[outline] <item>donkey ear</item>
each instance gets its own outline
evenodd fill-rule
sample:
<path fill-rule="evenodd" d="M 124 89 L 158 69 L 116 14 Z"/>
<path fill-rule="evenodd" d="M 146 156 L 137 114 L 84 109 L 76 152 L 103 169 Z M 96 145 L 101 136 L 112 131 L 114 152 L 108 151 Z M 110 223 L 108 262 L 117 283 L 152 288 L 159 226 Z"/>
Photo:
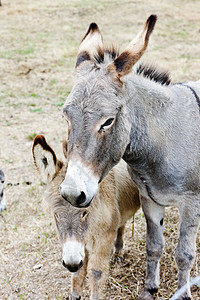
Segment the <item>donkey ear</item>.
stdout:
<path fill-rule="evenodd" d="M 48 145 L 44 136 L 43 135 L 39 135 L 35 137 L 33 144 L 32 151 L 33 155 L 34 163 L 37 169 L 41 175 L 44 181 L 51 180 L 55 177 L 56 173 L 60 170 L 57 169 L 62 167 L 62 162 L 58 161 L 55 153 L 52 148 Z"/>
<path fill-rule="evenodd" d="M 95 56 L 97 53 L 98 49 L 103 47 L 103 39 L 100 31 L 99 28 L 96 23 L 91 23 L 86 34 L 82 40 L 80 45 L 78 55 L 76 65 L 76 69 L 82 62 L 87 61 L 91 61 L 94 55 Z"/>
<path fill-rule="evenodd" d="M 141 57 L 145 51 L 148 45 L 149 39 L 149 38 L 154 28 L 155 24 L 157 20 L 157 16 L 155 15 L 151 15 L 147 20 L 143 29 L 136 37 L 126 48 L 121 54 L 121 55 L 117 57 L 113 63 L 109 66 L 109 70 L 110 70 L 112 74 L 116 74 L 118 78 L 119 78 L 131 72 L 132 68 L 135 64 Z"/>

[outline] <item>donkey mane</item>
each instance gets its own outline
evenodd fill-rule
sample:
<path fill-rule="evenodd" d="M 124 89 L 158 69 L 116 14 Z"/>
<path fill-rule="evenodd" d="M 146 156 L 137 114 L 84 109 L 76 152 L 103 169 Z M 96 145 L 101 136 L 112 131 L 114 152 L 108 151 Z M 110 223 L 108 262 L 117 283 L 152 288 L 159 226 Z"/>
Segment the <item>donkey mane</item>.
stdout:
<path fill-rule="evenodd" d="M 171 79 L 168 71 L 164 71 L 158 70 L 155 66 L 142 63 L 139 65 L 136 70 L 136 74 L 140 75 L 152 81 L 157 82 L 163 85 L 170 85 L 171 83 Z M 101 64 L 113 62 L 119 55 L 120 54 L 118 49 L 113 46 L 109 47 L 111 48 L 100 48 L 100 46 L 97 50 L 97 53 L 93 56 L 93 60 L 96 67 L 98 68 L 98 65 L 102 65 Z"/>
<path fill-rule="evenodd" d="M 148 65 L 141 63 L 137 68 L 136 72 L 138 75 L 142 75 L 142 76 L 151 80 L 152 81 L 157 82 L 163 85 L 170 85 L 171 83 L 171 79 L 168 71 L 162 71 L 158 70 L 155 66 L 149 65 Z"/>
<path fill-rule="evenodd" d="M 105 48 L 100 48 L 100 46 L 97 50 L 97 53 L 94 55 L 93 59 L 95 64 L 101 64 L 105 63 L 105 56 L 107 56 L 109 61 L 112 62 L 119 56 L 119 50 L 113 46 Z"/>

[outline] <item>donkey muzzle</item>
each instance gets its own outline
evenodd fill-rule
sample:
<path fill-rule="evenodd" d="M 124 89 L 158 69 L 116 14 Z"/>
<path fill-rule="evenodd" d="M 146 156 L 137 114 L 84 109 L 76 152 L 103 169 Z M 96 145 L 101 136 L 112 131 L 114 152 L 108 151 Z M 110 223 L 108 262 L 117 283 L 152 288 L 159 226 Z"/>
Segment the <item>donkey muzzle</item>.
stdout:
<path fill-rule="evenodd" d="M 66 241 L 63 246 L 63 259 L 62 263 L 64 267 L 65 267 L 71 272 L 75 272 L 79 270 L 83 265 L 85 257 L 85 249 L 84 244 L 74 239 L 70 239 Z"/>
<path fill-rule="evenodd" d="M 98 190 L 98 178 L 94 174 L 89 167 L 87 167 L 80 162 L 76 161 L 77 162 L 70 160 L 68 166 L 67 172 L 64 181 L 61 183 L 60 188 L 60 193 L 62 197 L 72 205 L 76 207 L 88 207 L 96 194 Z"/>

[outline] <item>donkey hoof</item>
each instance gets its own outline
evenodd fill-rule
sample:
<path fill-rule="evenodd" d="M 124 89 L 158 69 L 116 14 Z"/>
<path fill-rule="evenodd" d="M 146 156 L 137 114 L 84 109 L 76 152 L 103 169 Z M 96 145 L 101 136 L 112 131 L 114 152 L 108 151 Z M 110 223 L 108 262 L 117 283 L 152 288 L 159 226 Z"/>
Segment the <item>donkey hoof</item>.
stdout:
<path fill-rule="evenodd" d="M 135 299 L 138 300 L 153 300 L 154 299 L 152 295 L 149 291 L 144 291 Z"/>

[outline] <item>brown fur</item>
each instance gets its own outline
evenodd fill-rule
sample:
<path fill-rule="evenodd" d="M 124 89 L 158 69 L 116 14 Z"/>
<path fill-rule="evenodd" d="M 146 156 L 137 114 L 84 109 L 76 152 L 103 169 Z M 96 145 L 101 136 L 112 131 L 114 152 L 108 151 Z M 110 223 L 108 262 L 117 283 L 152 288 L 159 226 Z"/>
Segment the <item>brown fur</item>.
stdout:
<path fill-rule="evenodd" d="M 59 185 L 64 179 L 67 168 L 57 161 L 55 167 L 55 174 L 52 181 L 49 181 L 45 195 L 46 200 L 54 214 L 61 243 L 65 242 L 68 237 L 68 232 L 62 232 L 63 230 L 68 231 L 66 226 L 67 222 L 72 227 L 78 228 L 82 235 L 75 234 L 73 238 L 81 239 L 85 246 L 85 258 L 83 267 L 73 274 L 72 279 L 71 294 L 70 299 L 78 299 L 81 294 L 86 274 L 88 274 L 91 293 L 91 299 L 99 299 L 100 290 L 108 275 L 109 267 L 109 261 L 112 250 L 115 244 L 116 252 L 119 255 L 123 246 L 123 235 L 126 221 L 133 216 L 140 206 L 138 190 L 128 174 L 126 167 L 126 163 L 122 161 L 112 169 L 99 186 L 99 192 L 89 208 L 79 209 L 72 206 L 61 197 L 59 191 Z M 33 144 L 33 154 L 37 150 Z M 35 160 L 36 167 L 39 164 Z M 60 170 L 56 169 L 59 164 Z M 66 150 L 66 142 L 64 148 Z M 84 215 L 87 211 L 87 216 Z"/>

